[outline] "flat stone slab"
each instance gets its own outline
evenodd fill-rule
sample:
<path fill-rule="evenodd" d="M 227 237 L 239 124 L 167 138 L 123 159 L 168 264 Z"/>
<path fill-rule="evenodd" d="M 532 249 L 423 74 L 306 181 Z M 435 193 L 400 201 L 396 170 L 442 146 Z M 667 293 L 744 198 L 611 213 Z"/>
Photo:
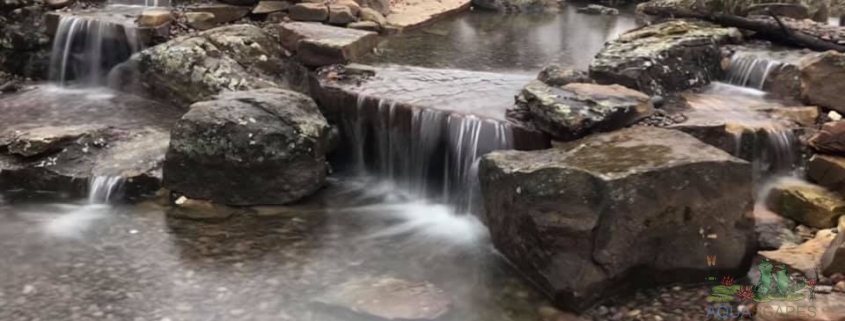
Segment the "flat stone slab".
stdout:
<path fill-rule="evenodd" d="M 334 64 L 342 64 L 355 61 L 373 50 L 379 42 L 378 34 L 373 32 L 331 26 L 318 23 L 292 22 L 278 25 L 277 29 L 283 46 L 292 52 L 296 52 L 301 61 L 310 66 L 322 66 Z"/>
<path fill-rule="evenodd" d="M 505 121 L 505 111 L 513 105 L 513 97 L 520 92 L 522 87 L 534 78 L 529 75 L 506 74 L 448 69 L 435 69 L 406 66 L 391 66 L 375 67 L 360 65 L 351 65 L 341 73 L 330 71 L 325 73 L 319 79 L 319 93 L 332 94 L 336 89 L 375 99 L 465 114 L 477 115 L 486 118 Z M 360 78 L 348 74 L 367 74 Z"/>
<path fill-rule="evenodd" d="M 643 118 L 651 115 L 654 111 L 652 103 L 648 96 L 640 92 L 618 85 L 601 85 L 585 83 L 573 83 L 560 87 L 553 87 L 545 84 L 538 79 L 528 84 L 522 91 L 519 104 L 523 104 L 530 116 L 532 123 L 545 132 L 554 137 L 561 140 L 573 140 L 594 132 L 615 130 L 632 124 Z"/>
<path fill-rule="evenodd" d="M 317 298 L 315 302 L 334 308 L 345 309 L 355 313 L 386 320 L 436 320 L 450 310 L 451 300 L 447 294 L 430 283 L 426 282 L 415 282 L 387 277 L 352 281 L 330 288 L 324 296 Z"/>
<path fill-rule="evenodd" d="M 37 86 L 16 94 L 4 96 L 0 100 L 0 113 L 9 116 L 0 118 L 0 147 L 6 147 L 0 154 L 0 189 L 24 189 L 83 193 L 87 187 L 86 181 L 95 176 L 122 177 L 148 185 L 152 181 L 156 190 L 161 177 L 161 166 L 169 139 L 169 129 L 182 112 L 178 109 L 134 96 L 101 89 L 70 89 L 47 86 Z"/>
<path fill-rule="evenodd" d="M 458 12 L 468 9 L 471 5 L 471 0 L 441 0 L 439 1 L 420 1 L 412 5 L 405 5 L 393 6 L 390 14 L 386 16 L 388 27 L 389 32 L 402 32 L 409 28 L 417 27 Z"/>

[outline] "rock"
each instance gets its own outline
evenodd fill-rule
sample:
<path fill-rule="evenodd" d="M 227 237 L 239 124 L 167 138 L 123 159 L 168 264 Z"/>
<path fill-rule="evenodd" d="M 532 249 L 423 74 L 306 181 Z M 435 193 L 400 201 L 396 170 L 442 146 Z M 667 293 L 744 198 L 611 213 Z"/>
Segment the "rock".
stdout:
<path fill-rule="evenodd" d="M 286 12 L 275 12 L 267 15 L 266 21 L 268 22 L 275 23 L 286 22 L 290 21 Z"/>
<path fill-rule="evenodd" d="M 756 109 L 759 111 L 764 112 L 770 115 L 774 118 L 791 122 L 802 127 L 811 127 L 815 126 L 816 120 L 819 116 L 819 111 L 818 107 L 812 106 L 803 106 L 799 107 L 773 108 Z"/>
<path fill-rule="evenodd" d="M 618 15 L 619 11 L 616 9 L 603 6 L 594 4 L 590 4 L 586 6 L 577 8 L 577 12 L 581 13 L 597 15 Z"/>
<path fill-rule="evenodd" d="M 169 189 L 183 194 L 187 197 L 234 205 L 284 204 L 296 201 L 314 192 L 323 185 L 327 169 L 325 154 L 328 141 L 329 127 L 313 100 L 302 94 L 280 89 L 269 88 L 256 90 L 223 93 L 212 100 L 192 104 L 190 111 L 182 117 L 173 130 L 164 165 L 164 185 Z"/>
<path fill-rule="evenodd" d="M 797 19 L 801 20 L 810 18 L 809 10 L 805 5 L 788 3 L 761 3 L 751 5 L 745 9 L 747 15 L 760 15 L 767 16 L 771 14 L 778 16 L 788 17 L 793 19 Z"/>
<path fill-rule="evenodd" d="M 289 8 L 289 16 L 292 20 L 299 21 L 308 21 L 325 22 L 329 17 L 329 9 L 325 4 L 317 3 L 299 3 Z"/>
<path fill-rule="evenodd" d="M 238 6 L 251 6 L 255 5 L 258 1 L 259 0 L 220 0 L 220 2 L 231 5 Z"/>
<path fill-rule="evenodd" d="M 376 33 L 330 26 L 320 24 L 295 22 L 275 26 L 278 30 L 281 43 L 286 49 L 296 53 L 302 62 L 310 66 L 322 66 L 334 64 L 342 64 L 354 61 L 372 51 L 378 43 L 378 37 Z"/>
<path fill-rule="evenodd" d="M 550 86 L 559 87 L 572 83 L 590 83 L 591 81 L 587 72 L 562 67 L 556 64 L 552 64 L 543 68 L 538 75 L 537 80 L 538 80 Z"/>
<path fill-rule="evenodd" d="M 845 112 L 845 102 L 841 98 L 841 94 L 845 89 L 845 58 L 845 54 L 832 51 L 819 53 L 801 61 L 800 66 L 800 75 L 802 83 L 801 97 L 807 103 L 824 107 L 836 110 L 840 112 Z"/>
<path fill-rule="evenodd" d="M 253 14 L 265 14 L 282 11 L 289 9 L 293 5 L 291 2 L 285 1 L 265 0 L 267 1 L 260 1 L 256 7 L 252 11 Z"/>
<path fill-rule="evenodd" d="M 754 209 L 755 227 L 755 231 L 758 236 L 758 246 L 760 250 L 777 250 L 783 247 L 792 247 L 796 246 L 802 242 L 801 238 L 795 234 L 792 230 L 795 224 L 770 211 L 763 206 L 755 205 Z"/>
<path fill-rule="evenodd" d="M 841 281 L 837 283 L 836 283 L 833 289 L 833 291 L 838 292 L 845 292 L 845 281 Z"/>
<path fill-rule="evenodd" d="M 19 133 L 12 138 L 7 144 L 7 148 L 9 153 L 25 157 L 31 157 L 48 153 L 59 151 L 67 145 L 72 143 L 78 140 L 84 136 L 95 136 L 101 127 L 86 125 L 74 125 L 70 126 L 43 126 Z"/>
<path fill-rule="evenodd" d="M 347 28 L 374 32 L 378 32 L 381 30 L 381 26 L 377 23 L 372 21 L 362 21 L 358 22 L 354 22 L 347 25 Z"/>
<path fill-rule="evenodd" d="M 388 0 L 354 0 L 363 8 L 370 8 L 378 12 L 384 16 L 388 16 L 391 12 L 390 1 Z"/>
<path fill-rule="evenodd" d="M 382 27 L 389 33 L 400 33 L 406 30 L 416 27 L 420 27 L 436 19 L 440 19 L 470 10 L 471 4 L 471 0 L 441 0 L 437 1 L 422 1 L 410 6 L 397 6 L 391 10 L 388 14 L 381 12 L 385 17 L 388 24 Z"/>
<path fill-rule="evenodd" d="M 129 91 L 154 92 L 155 96 L 186 107 L 192 103 L 204 100 L 223 91 L 234 91 L 273 87 L 286 88 L 307 93 L 307 70 L 288 57 L 276 38 L 270 35 L 260 28 L 250 25 L 231 25 L 198 33 L 190 37 L 177 38 L 168 42 L 142 51 L 112 72 L 115 85 Z"/>
<path fill-rule="evenodd" d="M 652 103 L 647 96 L 639 92 L 617 85 L 601 85 L 578 83 L 569 84 L 559 88 L 549 86 L 535 79 L 520 92 L 525 101 L 525 108 L 529 113 L 532 124 L 553 137 L 560 140 L 573 140 L 594 132 L 615 130 L 624 127 L 652 114 L 654 110 Z"/>
<path fill-rule="evenodd" d="M 350 281 L 330 288 L 322 297 L 315 299 L 316 303 L 332 308 L 336 308 L 371 318 L 376 318 L 380 320 L 436 320 L 447 313 L 451 306 L 450 296 L 428 282 L 414 282 L 386 277 Z"/>
<path fill-rule="evenodd" d="M 26 78 L 38 80 L 47 78 L 50 64 L 51 39 L 47 32 L 43 5 L 35 5 L 23 6 L 30 1 L 22 1 L 17 4 L 8 6 L 10 10 L 0 9 L 0 70 Z M 3 17 L 8 15 L 8 19 Z"/>
<path fill-rule="evenodd" d="M 384 16 L 380 13 L 370 8 L 361 8 L 360 13 L 360 19 L 363 21 L 369 21 L 377 23 L 381 27 L 386 26 L 386 20 Z"/>
<path fill-rule="evenodd" d="M 766 199 L 767 206 L 774 212 L 808 226 L 819 228 L 828 228 L 835 227 L 839 216 L 845 215 L 845 200 L 839 195 L 829 192 L 824 188 L 795 180 L 790 180 L 773 187 Z"/>
<path fill-rule="evenodd" d="M 223 4 L 197 4 L 186 8 L 186 12 L 204 12 L 213 14 L 213 18 L 208 21 L 216 25 L 226 24 L 240 20 L 246 16 L 250 12 L 250 8 Z"/>
<path fill-rule="evenodd" d="M 832 121 L 838 121 L 842 119 L 842 115 L 838 113 L 835 111 L 829 111 L 827 115 L 828 118 Z"/>
<path fill-rule="evenodd" d="M 348 7 L 351 12 L 353 16 L 358 16 L 360 12 L 361 8 L 359 4 L 353 0 L 339 0 L 334 4 Z"/>
<path fill-rule="evenodd" d="M 155 28 L 160 26 L 173 20 L 173 16 L 169 10 L 155 9 L 148 10 L 144 10 L 139 17 L 137 22 L 138 26 L 143 27 Z"/>
<path fill-rule="evenodd" d="M 566 144 L 567 149 L 556 148 L 532 152 L 500 151 L 484 155 L 479 166 L 479 175 L 489 228 L 495 247 L 559 305 L 570 310 L 581 311 L 611 294 L 634 289 L 630 282 L 618 282 L 624 278 L 636 278 L 638 284 L 685 282 L 699 279 L 706 267 L 702 262 L 706 255 L 719 254 L 716 269 L 720 275 L 737 275 L 747 272 L 754 252 L 753 221 L 747 214 L 752 210 L 752 181 L 750 164 L 678 131 L 648 127 L 634 127 L 613 132 L 594 135 Z"/>
<path fill-rule="evenodd" d="M 845 273 L 845 233 L 839 232 L 825 252 L 821 259 L 821 270 L 824 275 L 829 276 L 839 273 Z"/>
<path fill-rule="evenodd" d="M 167 210 L 166 214 L 173 217 L 204 220 L 224 219 L 236 214 L 242 213 L 244 211 L 231 207 L 206 201 L 189 199 L 183 196 L 175 201 L 175 205 Z"/>
<path fill-rule="evenodd" d="M 825 251 L 836 236 L 828 230 L 822 230 L 816 233 L 816 237 L 795 247 L 785 247 L 775 251 L 760 251 L 760 255 L 769 260 L 785 264 L 791 269 L 800 271 L 809 277 L 815 277 L 815 268 L 819 266 Z"/>
<path fill-rule="evenodd" d="M 472 0 L 472 4 L 476 8 L 501 12 L 541 12 L 547 10 L 553 2 L 546 0 Z"/>
<path fill-rule="evenodd" d="M 642 13 L 647 7 L 656 8 L 667 7 L 691 9 L 702 12 L 717 13 L 725 13 L 743 16 L 748 15 L 750 16 L 762 11 L 757 9 L 770 8 L 777 14 L 783 17 L 792 18 L 791 14 L 800 17 L 802 9 L 799 7 L 804 7 L 810 16 L 821 15 L 827 14 L 819 11 L 824 11 L 826 0 L 773 0 L 769 2 L 765 0 L 743 1 L 715 0 L 653 0 L 641 4 L 637 6 L 637 12 Z M 762 13 L 762 15 L 768 16 L 768 14 Z"/>
<path fill-rule="evenodd" d="M 45 4 L 52 9 L 60 9 L 66 7 L 72 3 L 72 0 L 45 0 Z"/>
<path fill-rule="evenodd" d="M 810 180 L 819 185 L 824 187 L 829 190 L 845 195 L 845 158 L 831 155 L 815 154 L 809 161 L 807 165 L 807 175 Z"/>
<path fill-rule="evenodd" d="M 83 196 L 87 193 L 89 180 L 94 177 L 101 177 L 121 180 L 120 189 L 114 191 L 112 199 L 130 199 L 160 189 L 161 165 L 169 138 L 169 129 L 181 113 L 177 109 L 135 96 L 112 92 L 108 98 L 90 99 L 90 91 L 58 91 L 40 86 L 34 86 L 14 95 L 3 96 L 0 100 L 0 129 L 0 190 L 16 189 L 32 191 L 45 191 L 58 192 L 72 196 Z"/>
<path fill-rule="evenodd" d="M 618 84 L 641 91 L 647 94 L 664 96 L 668 93 L 706 84 L 713 80 L 723 78 L 722 59 L 720 45 L 740 41 L 742 37 L 736 28 L 722 28 L 709 23 L 674 20 L 645 27 L 628 32 L 609 42 L 596 56 L 589 68 L 590 77 L 600 84 Z"/>
<path fill-rule="evenodd" d="M 218 25 L 215 21 L 215 14 L 208 12 L 185 12 L 184 15 L 189 26 L 196 29 L 201 30 L 206 30 L 214 28 Z"/>
<path fill-rule="evenodd" d="M 845 155 L 845 122 L 839 121 L 825 123 L 820 130 L 809 139 L 807 143 L 810 147 L 819 152 L 841 155 Z"/>
<path fill-rule="evenodd" d="M 356 22 L 357 20 L 356 16 L 352 12 L 348 6 L 340 5 L 329 5 L 329 17 L 328 22 L 331 24 L 344 26 L 352 22 Z"/>

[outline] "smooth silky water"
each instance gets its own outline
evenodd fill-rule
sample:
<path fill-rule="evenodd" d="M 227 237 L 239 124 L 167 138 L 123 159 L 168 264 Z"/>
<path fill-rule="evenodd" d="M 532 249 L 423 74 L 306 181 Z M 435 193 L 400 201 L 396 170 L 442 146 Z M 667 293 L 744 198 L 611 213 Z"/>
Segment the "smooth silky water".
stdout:
<path fill-rule="evenodd" d="M 132 205 L 120 203 L 122 180 L 112 177 L 89 177 L 89 198 L 79 200 L 51 194 L 9 193 L 0 202 L 0 286 L 0 320 L 330 320 L 346 320 L 312 305 L 311 300 L 336 284 L 372 277 L 393 277 L 414 281 L 427 281 L 444 290 L 452 300 L 452 310 L 443 320 L 539 320 L 538 309 L 550 305 L 525 283 L 494 250 L 486 229 L 473 206 L 473 195 L 463 190 L 476 188 L 473 182 L 478 158 L 488 151 L 513 147 L 511 129 L 481 113 L 462 118 L 434 111 L 415 111 L 410 118 L 411 135 L 384 128 L 374 137 L 364 136 L 362 127 L 348 126 L 354 147 L 362 150 L 351 170 L 335 173 L 324 190 L 294 206 L 253 208 L 253 214 L 233 217 L 219 223 L 168 218 L 165 197 Z M 401 63 L 413 66 L 520 73 L 520 83 L 528 82 L 539 69 L 552 62 L 584 69 L 605 41 L 635 26 L 631 16 L 608 17 L 577 14 L 571 6 L 556 14 L 522 16 L 469 12 L 386 42 L 369 62 L 379 64 Z M 100 24 L 70 20 L 58 29 L 66 31 L 54 53 L 55 82 L 79 86 L 103 86 L 108 78 L 101 75 L 113 64 L 93 66 L 104 45 L 93 34 L 108 34 Z M 124 95 L 100 89 L 49 88 L 50 97 L 83 93 L 85 101 L 120 101 Z M 124 43 L 106 43 L 120 46 L 122 53 L 134 51 L 131 32 L 115 28 Z M 390 101 L 382 103 L 378 113 L 388 126 L 395 120 Z M 452 153 L 441 154 L 443 147 L 428 146 L 435 140 L 429 135 L 443 135 Z M 512 98 L 519 86 L 511 93 L 500 93 L 488 99 Z M 124 4 L 131 10 L 143 4 L 134 1 Z M 18 95 L 25 102 L 36 102 L 40 99 Z M 365 147 L 376 157 L 363 157 Z"/>

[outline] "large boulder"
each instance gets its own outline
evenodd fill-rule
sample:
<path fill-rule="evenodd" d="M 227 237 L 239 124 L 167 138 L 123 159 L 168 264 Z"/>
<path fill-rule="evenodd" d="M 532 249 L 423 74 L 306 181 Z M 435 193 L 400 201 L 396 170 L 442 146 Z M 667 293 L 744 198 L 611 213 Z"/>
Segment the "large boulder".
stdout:
<path fill-rule="evenodd" d="M 834 109 L 840 112 L 845 112 L 845 101 L 841 100 L 841 95 L 845 90 L 845 54 L 832 51 L 816 54 L 808 59 L 804 59 L 800 64 L 800 74 L 802 85 L 801 92 L 801 96 L 804 101 L 808 103 Z"/>
<path fill-rule="evenodd" d="M 504 151 L 488 154 L 481 160 L 479 174 L 489 229 L 496 247 L 563 308 L 582 310 L 618 291 L 632 290 L 635 283 L 643 284 L 699 281 L 707 268 L 703 261 L 706 256 L 718 253 L 716 269 L 720 275 L 741 275 L 748 271 L 755 248 L 754 223 L 751 217 L 753 188 L 750 164 L 678 131 L 648 127 L 636 127 L 588 137 L 567 144 L 567 149 L 551 149 L 532 152 Z"/>
<path fill-rule="evenodd" d="M 774 212 L 808 226 L 819 228 L 830 228 L 835 226 L 839 217 L 845 214 L 845 201 L 842 196 L 828 191 L 822 187 L 795 180 L 788 180 L 776 185 L 769 193 L 766 200 L 767 206 Z"/>
<path fill-rule="evenodd" d="M 261 29 L 251 25 L 232 25 L 202 32 L 192 36 L 179 38 L 143 51 L 135 55 L 127 62 L 118 67 L 119 82 L 125 87 L 139 86 L 132 89 L 148 91 L 159 97 L 184 106 L 207 99 L 223 91 L 245 90 L 272 87 L 287 88 L 302 92 L 307 92 L 307 70 L 289 57 L 285 50 L 276 39 Z"/>
<path fill-rule="evenodd" d="M 584 71 L 566 68 L 556 64 L 552 64 L 543 68 L 538 75 L 536 79 L 550 86 L 563 86 L 572 83 L 587 83 L 591 82 L 588 73 Z"/>
<path fill-rule="evenodd" d="M 609 42 L 596 56 L 589 66 L 590 76 L 599 84 L 619 84 L 652 95 L 665 95 L 670 92 L 683 90 L 708 83 L 724 76 L 722 65 L 722 55 L 719 45 L 741 41 L 741 33 L 736 28 L 725 28 L 703 22 L 673 20 L 628 32 Z"/>
<path fill-rule="evenodd" d="M 763 257 L 771 261 L 786 264 L 790 270 L 796 271 L 800 271 L 808 277 L 815 277 L 815 269 L 821 265 L 825 253 L 837 235 L 833 233 L 828 229 L 820 231 L 811 239 L 795 247 L 786 247 L 773 251 L 760 251 L 759 254 Z"/>
<path fill-rule="evenodd" d="M 472 0 L 472 5 L 477 8 L 487 10 L 491 10 L 501 12 L 540 12 L 548 9 L 552 2 L 548 0 Z"/>
<path fill-rule="evenodd" d="M 522 91 L 518 100 L 519 108 L 526 110 L 531 123 L 539 129 L 560 140 L 571 140 L 582 137 L 593 132 L 614 130 L 631 124 L 652 114 L 654 110 L 652 103 L 649 97 L 640 92 L 617 85 L 601 85 L 582 83 L 571 83 L 561 87 L 552 87 L 536 79 L 528 84 Z"/>
<path fill-rule="evenodd" d="M 211 100 L 193 104 L 189 112 L 182 117 L 173 130 L 164 165 L 164 186 L 193 199 L 209 200 L 230 205 L 281 204 L 289 203 L 311 194 L 323 185 L 327 169 L 325 155 L 328 145 L 329 127 L 313 100 L 302 94 L 280 89 L 269 88 L 256 90 L 224 93 Z"/>

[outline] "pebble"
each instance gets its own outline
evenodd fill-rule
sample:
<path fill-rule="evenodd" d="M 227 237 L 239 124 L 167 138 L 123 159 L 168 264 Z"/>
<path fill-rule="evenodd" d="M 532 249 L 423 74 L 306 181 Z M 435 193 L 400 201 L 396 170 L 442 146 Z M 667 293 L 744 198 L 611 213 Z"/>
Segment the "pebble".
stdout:
<path fill-rule="evenodd" d="M 28 284 L 24 286 L 22 293 L 25 295 L 33 293 L 35 290 L 34 286 Z"/>
<path fill-rule="evenodd" d="M 840 292 L 845 292 L 845 281 L 840 281 L 834 286 L 833 291 Z"/>
<path fill-rule="evenodd" d="M 815 292 L 818 293 L 831 293 L 833 289 L 833 287 L 832 286 L 818 285 L 817 287 L 816 285 Z"/>

